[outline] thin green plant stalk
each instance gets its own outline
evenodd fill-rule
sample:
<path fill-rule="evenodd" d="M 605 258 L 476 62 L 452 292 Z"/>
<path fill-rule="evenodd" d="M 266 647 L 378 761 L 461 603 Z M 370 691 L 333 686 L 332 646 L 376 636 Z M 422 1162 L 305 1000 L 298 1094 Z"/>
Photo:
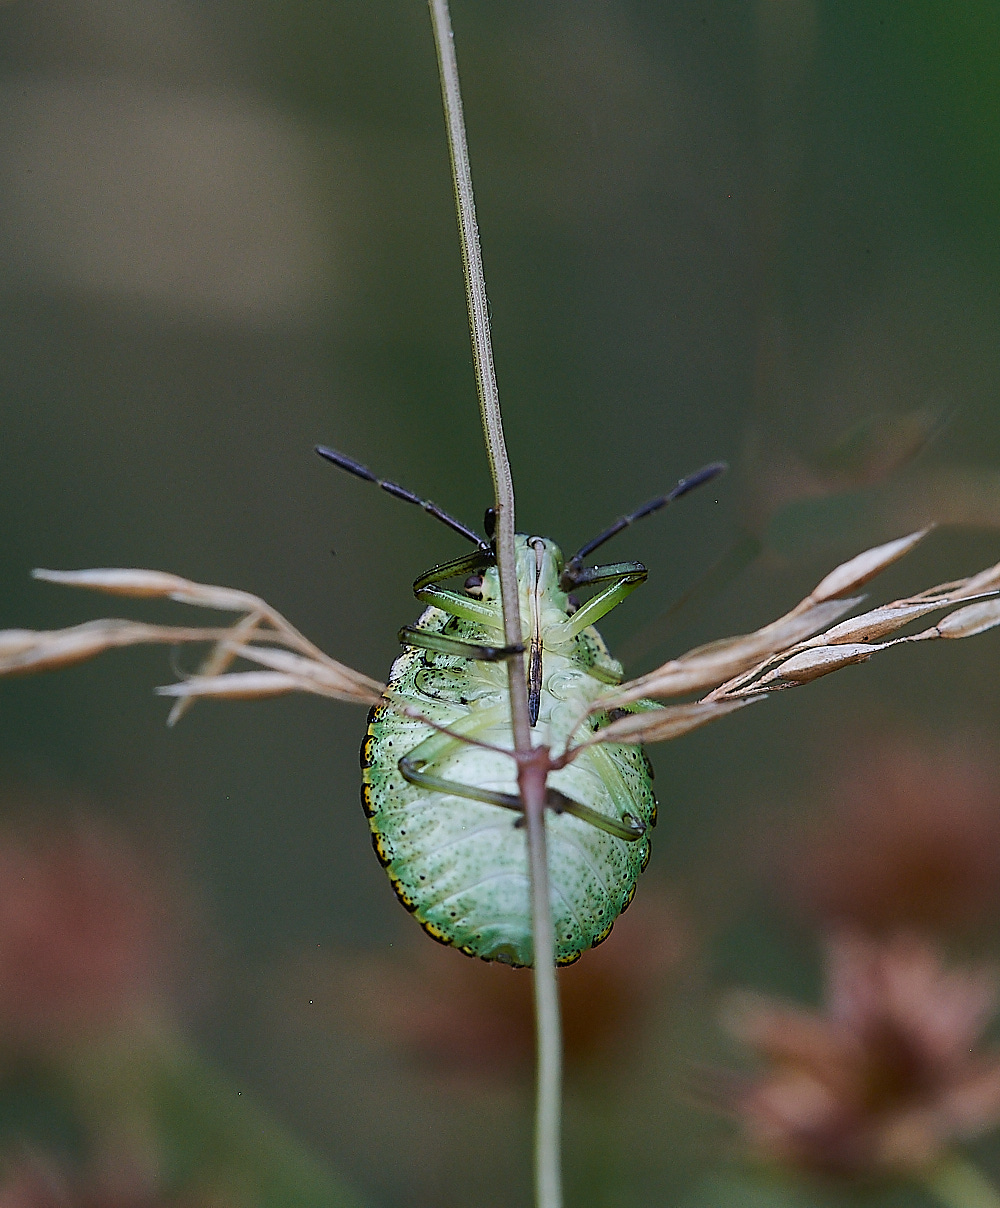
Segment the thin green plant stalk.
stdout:
<path fill-rule="evenodd" d="M 946 1208 L 1000 1208 L 1000 1191 L 980 1170 L 975 1164 L 961 1154 L 952 1153 L 940 1162 L 929 1168 L 922 1178 L 923 1185 Z"/>
<path fill-rule="evenodd" d="M 533 759 L 523 654 L 507 659 L 512 728 L 518 760 L 518 783 L 525 811 L 532 903 L 537 1064 L 535 1151 L 535 1192 L 537 1208 L 562 1208 L 560 1155 L 562 1063 L 561 1021 L 556 977 L 554 932 L 550 902 L 544 809 L 548 765 L 546 750 Z M 522 642 L 515 554 L 515 524 L 513 484 L 504 437 L 491 340 L 487 300 L 454 41 L 447 0 L 429 0 L 437 51 L 460 233 L 475 370 L 485 442 L 494 486 L 497 526 L 497 558 L 506 643 L 512 646 Z"/>

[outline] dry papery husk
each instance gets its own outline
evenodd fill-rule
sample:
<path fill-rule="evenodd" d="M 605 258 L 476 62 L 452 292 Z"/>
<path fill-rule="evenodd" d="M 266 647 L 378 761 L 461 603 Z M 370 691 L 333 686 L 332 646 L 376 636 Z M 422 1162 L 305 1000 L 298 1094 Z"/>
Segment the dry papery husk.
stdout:
<path fill-rule="evenodd" d="M 196 674 L 180 682 L 157 689 L 160 694 L 177 698 L 168 720 L 173 725 L 196 698 L 255 699 L 301 691 L 366 705 L 378 702 L 384 685 L 325 655 L 261 598 L 238 590 L 198 583 L 168 573 L 134 568 L 105 568 L 69 572 L 36 569 L 33 576 L 41 580 L 135 598 L 160 598 L 220 611 L 241 613 L 239 620 L 228 626 L 195 627 L 145 624 L 111 617 L 59 630 L 0 630 L 0 674 L 18 674 L 53 669 L 86 660 L 108 649 L 143 644 L 210 644 L 210 650 Z M 226 672 L 237 658 L 267 670 Z"/>
<path fill-rule="evenodd" d="M 908 552 L 925 536 L 926 529 L 862 552 L 827 574 L 812 592 L 781 618 L 755 631 L 703 645 L 607 692 L 594 703 L 592 713 L 612 712 L 613 720 L 577 744 L 581 747 L 600 742 L 655 742 L 673 739 L 776 691 L 801 684 L 867 659 L 892 645 L 973 636 L 1000 624 L 1000 565 L 842 620 L 863 598 L 852 593 Z M 9 630 L 0 632 L 0 675 L 47 670 L 86 660 L 108 649 L 141 644 L 207 643 L 210 648 L 196 675 L 156 690 L 176 700 L 168 721 L 172 725 L 196 699 L 255 699 L 301 691 L 368 706 L 379 701 L 385 686 L 323 653 L 260 597 L 238 590 L 194 582 L 173 574 L 136 568 L 104 568 L 78 571 L 35 570 L 41 580 L 134 598 L 158 598 L 241 615 L 230 626 L 196 627 L 150 625 L 123 619 L 102 619 L 55 631 Z M 912 635 L 892 637 L 908 624 L 940 610 L 945 614 L 928 628 Z M 701 700 L 665 705 L 654 704 L 707 690 Z M 254 665 L 254 670 L 228 670 L 237 659 Z"/>
<path fill-rule="evenodd" d="M 636 702 L 665 700 L 710 689 L 700 701 L 649 708 L 619 717 L 585 740 L 583 746 L 596 742 L 653 742 L 673 738 L 774 691 L 806 683 L 847 666 L 859 663 L 892 646 L 939 639 L 972 637 L 1000 624 L 1000 563 L 963 580 L 946 583 L 843 620 L 843 616 L 859 604 L 861 597 L 849 595 L 913 548 L 927 533 L 925 529 L 859 554 L 825 576 L 814 590 L 786 615 L 759 630 L 702 646 L 606 693 L 592 707 L 592 713 L 635 707 Z M 917 633 L 898 637 L 891 636 L 912 622 L 950 608 L 935 624 Z"/>

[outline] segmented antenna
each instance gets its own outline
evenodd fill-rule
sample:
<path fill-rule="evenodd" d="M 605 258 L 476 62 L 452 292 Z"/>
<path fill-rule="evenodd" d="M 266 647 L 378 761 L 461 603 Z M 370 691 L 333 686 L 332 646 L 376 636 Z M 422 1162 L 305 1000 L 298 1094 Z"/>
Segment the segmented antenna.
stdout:
<path fill-rule="evenodd" d="M 424 499 L 403 487 L 390 481 L 380 479 L 367 467 L 342 453 L 326 446 L 318 445 L 314 449 L 320 456 L 357 477 L 376 484 L 392 496 L 421 507 L 424 511 L 481 548 L 489 548 L 487 543 L 473 530 L 446 512 L 431 501 Z"/>
<path fill-rule="evenodd" d="M 564 574 L 572 578 L 572 570 L 579 567 L 585 558 L 611 538 L 636 521 L 660 509 L 694 489 L 710 481 L 728 469 L 727 462 L 712 462 L 691 475 L 681 479 L 671 491 L 649 501 L 633 511 L 621 517 L 596 537 L 584 544 L 568 562 Z"/>

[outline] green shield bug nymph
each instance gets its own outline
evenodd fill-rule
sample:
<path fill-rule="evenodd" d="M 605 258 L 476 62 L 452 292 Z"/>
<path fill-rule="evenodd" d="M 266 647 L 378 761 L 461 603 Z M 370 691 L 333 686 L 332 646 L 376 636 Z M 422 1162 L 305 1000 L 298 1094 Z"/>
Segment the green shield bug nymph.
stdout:
<path fill-rule="evenodd" d="M 475 552 L 434 568 L 414 581 L 414 594 L 426 607 L 416 623 L 399 632 L 405 651 L 393 664 L 382 703 L 372 709 L 362 751 L 362 798 L 376 852 L 399 898 L 430 936 L 473 957 L 530 967 L 533 954 L 527 851 L 514 762 L 503 753 L 512 748 L 508 679 L 503 660 L 516 650 L 526 652 L 529 710 L 535 743 L 560 756 L 601 692 L 622 680 L 622 666 L 611 657 L 594 624 L 647 578 L 646 568 L 638 561 L 586 567 L 583 560 L 623 528 L 718 474 L 725 467 L 716 462 L 619 520 L 566 561 L 550 539 L 519 534 L 515 543 L 524 646 L 506 648 L 490 511 L 485 539 L 435 506 L 331 449 L 316 450 L 333 463 L 422 508 L 477 545 Z M 557 964 L 568 965 L 608 936 L 617 917 L 629 905 L 650 852 L 649 828 L 657 822 L 651 764 L 640 746 L 604 743 L 590 746 L 549 777 L 548 857 Z M 569 592 L 592 585 L 599 591 L 581 607 Z M 585 722 L 594 730 L 609 720 L 598 712 Z M 454 579 L 465 580 L 461 591 L 441 586 Z"/>

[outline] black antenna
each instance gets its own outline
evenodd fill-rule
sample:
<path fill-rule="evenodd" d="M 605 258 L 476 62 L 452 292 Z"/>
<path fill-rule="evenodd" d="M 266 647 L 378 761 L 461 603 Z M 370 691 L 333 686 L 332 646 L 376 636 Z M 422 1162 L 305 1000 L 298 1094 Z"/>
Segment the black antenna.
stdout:
<path fill-rule="evenodd" d="M 444 511 L 431 501 L 422 498 L 399 485 L 389 481 L 380 479 L 365 466 L 341 453 L 326 446 L 318 445 L 314 449 L 320 456 L 361 479 L 374 483 L 393 496 L 421 507 L 424 511 L 481 548 L 489 548 L 487 543 L 474 531 Z"/>
<path fill-rule="evenodd" d="M 728 469 L 727 463 L 719 461 L 711 463 L 687 477 L 681 479 L 671 491 L 649 501 L 616 521 L 596 537 L 588 542 L 577 551 L 565 566 L 564 577 L 572 580 L 573 572 L 591 553 L 611 538 L 636 521 L 660 509 L 694 489 L 713 479 Z"/>

